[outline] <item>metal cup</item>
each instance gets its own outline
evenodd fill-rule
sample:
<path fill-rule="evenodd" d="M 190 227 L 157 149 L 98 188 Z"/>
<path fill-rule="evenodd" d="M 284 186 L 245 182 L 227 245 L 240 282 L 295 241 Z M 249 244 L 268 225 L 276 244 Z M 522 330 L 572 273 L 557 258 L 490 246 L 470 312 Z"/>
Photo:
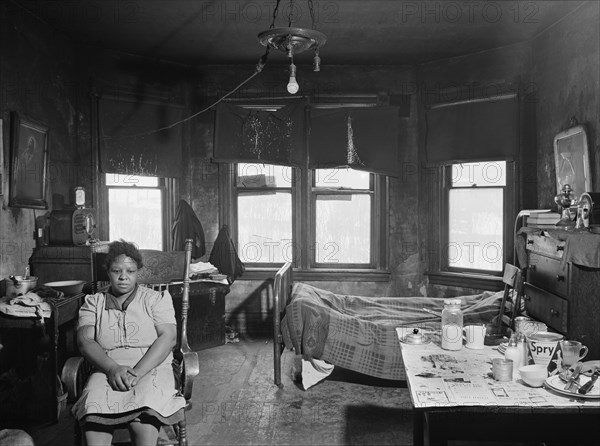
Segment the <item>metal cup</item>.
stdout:
<path fill-rule="evenodd" d="M 531 319 L 525 316 L 519 316 L 514 319 L 515 332 L 518 334 L 522 334 L 527 335 L 525 331 L 525 327 L 527 323 L 531 322 Z"/>
<path fill-rule="evenodd" d="M 513 361 L 508 359 L 502 358 L 494 358 L 492 361 L 492 369 L 494 380 L 503 382 L 512 381 L 513 375 Z"/>

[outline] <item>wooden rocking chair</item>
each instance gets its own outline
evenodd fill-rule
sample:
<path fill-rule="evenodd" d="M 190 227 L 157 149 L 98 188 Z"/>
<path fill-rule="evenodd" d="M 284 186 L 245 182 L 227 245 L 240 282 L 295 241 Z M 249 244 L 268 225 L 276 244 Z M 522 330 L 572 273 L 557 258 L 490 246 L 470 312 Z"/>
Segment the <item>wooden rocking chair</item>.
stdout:
<path fill-rule="evenodd" d="M 185 411 L 191 408 L 191 400 L 194 378 L 199 374 L 199 363 L 198 354 L 190 349 L 187 334 L 187 324 L 189 304 L 189 288 L 190 284 L 189 271 L 191 261 L 192 239 L 187 239 L 185 243 L 185 251 L 166 252 L 155 250 L 140 250 L 143 260 L 144 267 L 138 274 L 138 284 L 158 290 L 167 289 L 171 286 L 182 286 L 180 317 L 178 324 L 178 342 L 173 352 L 174 360 L 173 366 L 176 384 L 180 393 L 186 399 L 186 406 L 183 410 L 183 420 L 173 426 L 179 446 L 187 446 L 187 433 Z M 63 368 L 61 378 L 66 387 L 70 401 L 76 401 L 80 396 L 87 380 L 91 373 L 91 365 L 82 357 L 72 357 L 67 360 Z M 92 264 L 94 281 L 92 289 L 96 292 L 106 287 L 108 283 L 108 277 L 103 267 L 104 260 L 108 249 L 108 244 L 92 247 Z M 75 422 L 75 444 L 80 445 L 82 442 L 79 424 Z"/>

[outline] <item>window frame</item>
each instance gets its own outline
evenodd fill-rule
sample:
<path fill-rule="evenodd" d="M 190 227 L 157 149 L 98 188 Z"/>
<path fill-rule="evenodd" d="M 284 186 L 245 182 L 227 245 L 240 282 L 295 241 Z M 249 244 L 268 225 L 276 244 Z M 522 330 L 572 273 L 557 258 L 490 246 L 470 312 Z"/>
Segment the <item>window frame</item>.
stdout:
<path fill-rule="evenodd" d="M 294 209 L 297 198 L 297 194 L 293 186 L 297 180 L 297 168 L 290 167 L 292 175 L 290 186 L 262 187 L 251 187 L 237 188 L 237 178 L 238 164 L 261 164 L 259 163 L 235 163 L 230 165 L 233 172 L 232 180 L 233 184 L 231 185 L 232 191 L 232 204 L 234 208 L 235 216 L 235 225 L 229 224 L 231 230 L 230 232 L 235 243 L 238 254 L 241 258 L 241 250 L 244 248 L 239 246 L 238 218 L 238 212 L 237 199 L 239 195 L 238 190 L 241 190 L 246 194 L 250 195 L 259 193 L 269 194 L 269 191 L 282 192 L 289 192 L 291 199 L 291 209 Z M 266 262 L 252 262 L 253 268 L 270 268 L 273 264 L 282 265 L 282 263 Z M 295 239 L 295 228 L 296 224 L 292 215 L 292 227 L 291 229 L 292 239 Z"/>
<path fill-rule="evenodd" d="M 172 238 L 170 225 L 174 218 L 175 212 L 176 198 L 178 194 L 178 182 L 175 178 L 158 177 L 158 186 L 117 186 L 107 185 L 106 180 L 106 175 L 116 175 L 112 173 L 100 173 L 100 187 L 98 191 L 98 236 L 100 240 L 110 240 L 109 237 L 110 230 L 109 225 L 109 189 L 116 189 L 122 190 L 129 189 L 146 189 L 159 190 L 161 195 L 162 205 L 161 215 L 162 217 L 162 251 L 172 251 Z"/>
<path fill-rule="evenodd" d="M 317 264 L 315 255 L 308 256 L 308 269 L 320 270 L 327 269 L 341 269 L 356 270 L 360 269 L 379 270 L 382 263 L 381 254 L 386 246 L 378 246 L 378 242 L 381 238 L 381 226 L 380 217 L 385 210 L 381 206 L 379 199 L 385 186 L 380 183 L 382 176 L 373 173 L 369 173 L 369 189 L 354 189 L 317 187 L 315 184 L 315 169 L 307 169 L 308 177 L 307 183 L 310 184 L 309 192 L 310 208 L 308 217 L 309 221 L 309 247 L 315 247 L 317 243 L 316 240 L 316 210 L 317 200 L 320 195 L 367 195 L 371 197 L 370 221 L 370 258 L 368 264 L 323 262 Z M 366 265 L 362 267 L 356 265 Z"/>
<path fill-rule="evenodd" d="M 448 260 L 444 254 L 446 250 L 432 248 L 433 254 L 430 258 L 430 270 L 427 274 L 431 284 L 453 286 L 486 290 L 499 290 L 502 286 L 502 277 L 503 271 L 486 271 L 448 266 Z M 515 216 L 514 212 L 518 188 L 516 182 L 516 163 L 511 160 L 502 160 L 474 160 L 464 161 L 464 163 L 489 162 L 506 161 L 506 186 L 492 186 L 495 187 L 502 187 L 504 191 L 503 196 L 503 257 L 502 264 L 511 263 L 513 259 L 514 243 L 513 229 Z M 437 197 L 439 197 L 437 205 L 439 220 L 441 224 L 436 228 L 430 221 L 429 228 L 432 235 L 431 246 L 447 247 L 449 238 L 449 192 L 452 188 L 452 166 L 461 163 L 458 162 L 439 166 L 437 171 L 438 179 Z"/>
<path fill-rule="evenodd" d="M 315 242 L 315 234 L 314 227 L 316 195 L 314 184 L 314 170 L 306 167 L 292 167 L 293 175 L 292 190 L 292 234 L 295 251 L 292 261 L 295 277 L 301 280 L 319 280 L 388 281 L 390 276 L 388 265 L 388 242 L 387 219 L 389 207 L 388 200 L 388 177 L 373 173 L 370 180 L 373 184 L 371 213 L 371 263 L 367 266 L 353 266 L 357 264 L 316 264 L 310 251 Z M 238 235 L 237 190 L 236 184 L 237 164 L 224 164 L 219 166 L 222 190 L 224 191 L 224 199 L 220 217 L 223 222 L 229 226 L 232 237 L 237 248 Z M 275 263 L 272 264 L 247 264 L 244 276 L 248 280 L 269 278 L 283 264 Z"/>

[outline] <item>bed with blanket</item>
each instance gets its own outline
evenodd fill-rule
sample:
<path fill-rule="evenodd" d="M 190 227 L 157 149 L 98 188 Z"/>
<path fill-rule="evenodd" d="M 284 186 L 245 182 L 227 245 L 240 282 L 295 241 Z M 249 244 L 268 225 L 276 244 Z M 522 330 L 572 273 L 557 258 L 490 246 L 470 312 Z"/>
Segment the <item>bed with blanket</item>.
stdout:
<path fill-rule="evenodd" d="M 425 331 L 440 331 L 441 318 L 427 311 L 441 314 L 444 298 L 422 297 L 366 297 L 336 294 L 307 284 L 293 281 L 291 264 L 287 263 L 275 275 L 273 315 L 274 327 L 274 378 L 277 385 L 281 385 L 281 355 L 285 347 L 292 349 L 304 359 L 316 359 L 357 372 L 379 378 L 394 380 L 405 380 L 396 327 L 418 328 Z M 500 291 L 461 296 L 465 324 L 488 323 L 498 315 L 504 293 Z"/>

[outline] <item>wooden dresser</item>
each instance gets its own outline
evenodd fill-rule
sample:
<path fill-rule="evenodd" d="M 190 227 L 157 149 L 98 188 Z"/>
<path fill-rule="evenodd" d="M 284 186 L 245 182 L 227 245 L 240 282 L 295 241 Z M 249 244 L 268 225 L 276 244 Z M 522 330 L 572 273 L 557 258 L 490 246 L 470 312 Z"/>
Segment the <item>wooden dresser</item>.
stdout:
<path fill-rule="evenodd" d="M 588 233 L 577 233 L 558 230 L 534 231 L 522 235 L 526 236 L 527 265 L 524 292 L 525 307 L 528 314 L 537 319 L 546 323 L 551 330 L 562 333 L 569 339 L 579 340 L 589 348 L 587 359 L 600 359 L 600 235 Z"/>

